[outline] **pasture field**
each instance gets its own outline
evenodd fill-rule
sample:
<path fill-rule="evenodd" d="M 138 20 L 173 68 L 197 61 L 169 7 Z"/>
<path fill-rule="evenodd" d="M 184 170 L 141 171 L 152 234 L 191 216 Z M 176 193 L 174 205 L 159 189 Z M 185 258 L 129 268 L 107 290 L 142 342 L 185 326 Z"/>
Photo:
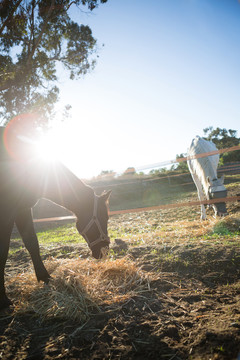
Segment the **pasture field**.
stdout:
<path fill-rule="evenodd" d="M 88 360 L 101 359 L 154 359 L 172 360 L 195 359 L 227 359 L 236 360 L 240 358 L 240 202 L 228 203 L 229 215 L 223 219 L 214 219 L 210 208 L 207 221 L 200 221 L 200 209 L 196 207 L 186 207 L 112 216 L 109 221 L 109 231 L 111 239 L 111 252 L 105 260 L 97 261 L 91 258 L 87 246 L 77 233 L 74 223 L 56 224 L 36 224 L 43 259 L 52 276 L 52 280 L 48 286 L 37 284 L 30 259 L 17 234 L 13 235 L 6 273 L 6 279 L 8 294 L 14 302 L 14 308 L 0 313 L 0 359 L 84 359 Z M 227 185 L 230 197 L 239 193 L 239 181 Z M 196 193 L 191 193 L 187 198 L 195 200 Z"/>

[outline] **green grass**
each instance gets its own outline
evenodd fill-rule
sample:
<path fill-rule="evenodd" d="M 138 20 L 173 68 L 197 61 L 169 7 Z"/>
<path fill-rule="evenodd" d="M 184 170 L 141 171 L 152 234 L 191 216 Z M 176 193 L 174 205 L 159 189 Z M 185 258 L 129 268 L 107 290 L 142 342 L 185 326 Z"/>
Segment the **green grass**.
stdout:
<path fill-rule="evenodd" d="M 228 229 L 228 228 L 225 223 L 221 222 L 220 222 L 216 224 L 213 229 L 213 233 L 221 235 L 229 235 L 233 233 Z"/>
<path fill-rule="evenodd" d="M 73 243 L 84 242 L 84 239 L 78 234 L 77 229 L 70 224 L 71 225 L 67 225 L 59 227 L 53 230 L 49 230 L 37 233 L 38 238 L 41 245 L 46 245 L 58 243 L 65 244 Z"/>
<path fill-rule="evenodd" d="M 221 240 L 225 242 L 226 243 L 239 241 L 239 233 L 235 232 L 222 233 L 218 233 L 212 232 L 211 234 L 207 234 L 202 236 L 201 239 L 204 240 Z"/>
<path fill-rule="evenodd" d="M 112 228 L 108 229 L 108 233 L 111 239 L 114 238 L 114 239 L 116 238 L 120 238 L 125 237 L 127 232 L 126 232 L 124 228 L 114 229 L 110 229 Z"/>
<path fill-rule="evenodd" d="M 16 244 L 16 241 L 15 244 L 14 248 L 10 247 L 9 251 L 9 255 L 13 255 L 14 254 L 18 251 L 24 249 L 24 246 L 21 240 L 22 239 L 16 239 L 19 243 Z"/>
<path fill-rule="evenodd" d="M 47 246 L 53 244 L 72 244 L 81 242 L 85 242 L 85 241 L 82 236 L 80 236 L 76 228 L 73 224 L 66 224 L 68 225 L 61 226 L 56 228 L 43 231 L 36 231 L 39 242 L 40 245 Z M 19 237 L 14 237 L 13 241 L 15 245 L 18 249 L 23 245 L 22 239 Z M 16 249 L 11 249 L 12 252 L 16 251 Z M 17 245 L 19 241 L 19 247 Z"/>

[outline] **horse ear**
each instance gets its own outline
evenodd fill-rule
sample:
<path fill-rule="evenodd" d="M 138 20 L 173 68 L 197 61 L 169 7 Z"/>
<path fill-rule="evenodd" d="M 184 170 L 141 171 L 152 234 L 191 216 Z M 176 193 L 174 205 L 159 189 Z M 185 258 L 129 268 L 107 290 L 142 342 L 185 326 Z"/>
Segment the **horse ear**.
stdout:
<path fill-rule="evenodd" d="M 106 202 L 107 202 L 109 198 L 112 191 L 113 190 L 108 190 L 110 191 L 104 192 L 101 196 L 101 198 Z"/>

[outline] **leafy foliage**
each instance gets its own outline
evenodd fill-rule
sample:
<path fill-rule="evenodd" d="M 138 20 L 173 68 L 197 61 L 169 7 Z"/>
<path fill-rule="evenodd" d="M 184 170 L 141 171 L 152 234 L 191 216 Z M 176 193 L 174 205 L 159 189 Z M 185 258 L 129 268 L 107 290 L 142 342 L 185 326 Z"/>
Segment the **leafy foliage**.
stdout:
<path fill-rule="evenodd" d="M 187 166 L 187 161 L 182 161 L 180 162 L 179 162 L 176 168 L 178 170 L 181 172 L 186 173 L 184 172 L 189 172 L 188 165 Z M 188 157 L 187 156 L 187 154 L 185 153 L 181 153 L 180 155 L 176 155 L 176 159 L 180 159 Z"/>
<path fill-rule="evenodd" d="M 209 141 L 211 141 L 215 144 L 218 149 L 221 149 L 235 146 L 240 144 L 240 138 L 237 138 L 237 131 L 235 130 L 230 129 L 228 130 L 224 128 L 222 129 L 218 127 L 214 130 L 212 126 L 207 128 L 203 129 L 205 136 L 204 138 Z M 220 157 L 220 160 L 221 164 L 240 161 L 240 151 L 236 151 L 223 153 Z"/>
<path fill-rule="evenodd" d="M 215 144 L 218 149 L 222 149 L 229 148 L 235 146 L 240 145 L 240 138 L 237 137 L 237 131 L 230 129 L 228 130 L 224 128 L 222 129 L 218 127 L 215 129 L 210 126 L 210 127 L 203 129 L 204 135 L 206 136 L 202 137 L 206 140 L 211 141 Z M 236 162 L 240 161 L 240 150 L 235 151 L 227 152 L 220 155 L 220 160 L 219 164 L 222 165 L 231 162 Z M 189 172 L 187 162 L 183 161 L 176 166 L 175 164 L 173 167 L 175 169 L 182 172 Z M 183 153 L 179 155 L 176 155 L 176 159 L 183 158 L 188 155 Z"/>
<path fill-rule="evenodd" d="M 78 24 L 70 19 L 69 10 L 74 5 L 78 11 L 80 6 L 93 10 L 101 3 L 106 3 L 108 0 L 77 0 L 73 1 L 67 0 L 2 0 L 0 4 L 0 108 L 1 123 L 6 122 L 15 115 L 24 112 L 39 112 L 39 121 L 43 123 L 50 115 L 58 98 L 59 89 L 56 85 L 57 77 L 57 66 L 61 65 L 63 69 L 68 71 L 70 79 L 76 79 L 90 71 L 96 65 L 93 55 L 96 51 L 96 42 L 91 30 L 88 26 Z"/>

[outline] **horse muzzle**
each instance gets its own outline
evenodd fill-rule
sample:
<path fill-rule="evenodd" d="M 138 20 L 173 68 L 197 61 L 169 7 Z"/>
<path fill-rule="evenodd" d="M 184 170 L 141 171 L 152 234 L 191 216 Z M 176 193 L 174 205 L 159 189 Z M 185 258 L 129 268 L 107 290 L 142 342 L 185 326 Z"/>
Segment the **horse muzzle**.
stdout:
<path fill-rule="evenodd" d="M 100 246 L 97 247 L 97 246 L 92 249 L 92 256 L 96 259 L 102 259 L 106 258 L 109 252 L 109 245 L 105 245 L 107 246 L 98 247 Z"/>
<path fill-rule="evenodd" d="M 228 215 L 227 210 L 226 211 L 226 212 L 217 211 L 216 214 L 218 217 L 224 217 Z"/>
<path fill-rule="evenodd" d="M 224 202 L 218 201 L 212 205 L 215 210 L 215 215 L 221 217 L 222 217 L 227 215 L 227 211 L 226 204 L 224 201 L 224 200 L 227 196 L 227 190 L 222 191 L 210 192 L 210 199 L 222 199 L 223 201 Z"/>

